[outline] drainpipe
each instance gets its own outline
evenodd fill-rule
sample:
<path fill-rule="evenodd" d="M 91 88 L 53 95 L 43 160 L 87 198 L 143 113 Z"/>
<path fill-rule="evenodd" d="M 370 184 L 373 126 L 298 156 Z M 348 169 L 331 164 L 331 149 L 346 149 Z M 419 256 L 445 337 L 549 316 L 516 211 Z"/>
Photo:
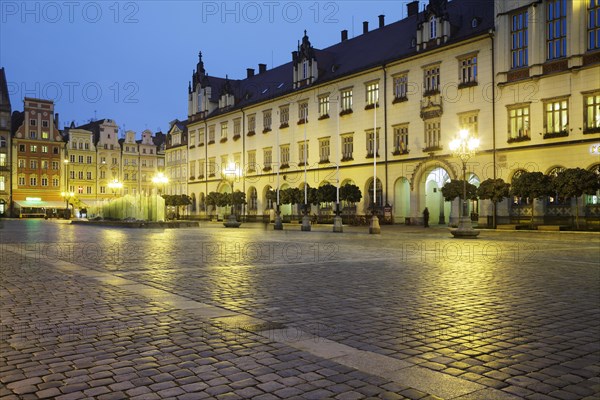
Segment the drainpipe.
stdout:
<path fill-rule="evenodd" d="M 384 160 L 385 170 L 385 206 L 389 205 L 388 198 L 388 143 L 388 135 L 387 112 L 387 77 L 386 68 L 385 64 L 382 66 L 384 75 L 383 84 L 383 103 L 382 101 L 384 116 L 384 149 L 385 155 Z"/>
<path fill-rule="evenodd" d="M 491 41 L 492 47 L 492 127 L 493 147 L 492 151 L 493 161 L 493 179 L 497 179 L 496 162 L 497 162 L 496 157 L 497 156 L 496 151 L 496 103 L 495 90 L 496 86 L 495 81 L 495 48 L 494 31 L 492 28 L 489 33 Z M 497 210 L 497 205 L 494 201 L 493 208 L 492 225 L 494 229 L 496 228 Z"/>
<path fill-rule="evenodd" d="M 246 193 L 246 187 L 245 183 L 246 175 L 244 172 L 246 171 L 246 162 L 245 139 L 245 112 L 243 108 L 241 108 L 242 118 L 242 124 L 240 128 L 242 137 L 242 156 L 241 158 L 242 162 L 242 166 L 239 167 L 242 168 L 242 187 L 243 193 Z M 246 206 L 242 204 L 242 218 L 243 222 L 246 222 L 245 216 L 247 211 Z"/>

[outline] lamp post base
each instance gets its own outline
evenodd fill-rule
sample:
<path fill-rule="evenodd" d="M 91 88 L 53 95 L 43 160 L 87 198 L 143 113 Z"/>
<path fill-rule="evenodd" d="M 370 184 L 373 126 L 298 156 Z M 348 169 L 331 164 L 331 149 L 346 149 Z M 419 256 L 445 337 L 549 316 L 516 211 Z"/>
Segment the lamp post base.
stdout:
<path fill-rule="evenodd" d="M 333 219 L 333 232 L 343 232 L 342 216 L 336 215 Z"/>
<path fill-rule="evenodd" d="M 475 238 L 479 235 L 480 231 L 473 229 L 470 217 L 460 217 L 458 228 L 451 230 L 452 235 L 456 238 Z"/>
<path fill-rule="evenodd" d="M 234 214 L 230 214 L 228 217 L 227 221 L 226 221 L 223 223 L 225 227 L 230 228 L 236 228 L 240 227 L 241 223 L 242 222 L 237 221 L 236 217 Z"/>
<path fill-rule="evenodd" d="M 311 223 L 310 216 L 307 214 L 305 214 L 302 218 L 301 231 L 311 231 Z"/>
<path fill-rule="evenodd" d="M 375 215 L 373 215 L 370 223 L 369 230 L 369 234 L 380 234 L 381 232 L 380 228 L 379 221 L 378 217 Z"/>
<path fill-rule="evenodd" d="M 277 209 L 274 223 L 274 230 L 283 230 L 283 225 L 281 217 L 281 212 L 278 210 Z"/>

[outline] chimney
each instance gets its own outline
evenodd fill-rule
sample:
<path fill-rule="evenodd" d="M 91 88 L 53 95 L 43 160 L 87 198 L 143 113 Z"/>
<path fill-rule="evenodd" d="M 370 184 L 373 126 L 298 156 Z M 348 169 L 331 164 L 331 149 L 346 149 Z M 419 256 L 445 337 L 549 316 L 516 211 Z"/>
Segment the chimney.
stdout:
<path fill-rule="evenodd" d="M 407 4 L 407 7 L 408 17 L 418 14 L 419 5 L 419 1 L 417 0 L 416 0 Z"/>
<path fill-rule="evenodd" d="M 363 24 L 363 34 L 364 34 L 368 33 L 369 29 L 368 28 L 368 21 L 364 21 Z"/>
<path fill-rule="evenodd" d="M 341 33 L 341 41 L 343 42 L 347 40 L 348 40 L 348 30 L 342 30 Z"/>
<path fill-rule="evenodd" d="M 265 64 L 259 64 L 259 74 L 266 72 L 267 65 Z"/>
<path fill-rule="evenodd" d="M 252 68 L 247 68 L 247 78 L 253 77 L 255 73 L 255 70 Z"/>
<path fill-rule="evenodd" d="M 380 15 L 378 16 L 379 20 L 379 28 L 383 28 L 385 25 L 385 17 L 384 15 Z"/>
<path fill-rule="evenodd" d="M 59 130 L 59 114 L 57 113 L 55 113 L 54 124 L 57 130 L 58 128 Z"/>

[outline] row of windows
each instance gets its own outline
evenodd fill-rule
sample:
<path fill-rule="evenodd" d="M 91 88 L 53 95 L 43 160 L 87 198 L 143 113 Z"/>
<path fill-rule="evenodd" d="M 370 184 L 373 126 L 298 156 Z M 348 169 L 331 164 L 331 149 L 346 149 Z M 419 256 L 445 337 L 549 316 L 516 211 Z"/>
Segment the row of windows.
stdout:
<path fill-rule="evenodd" d="M 544 117 L 544 137 L 549 138 L 567 136 L 569 132 L 569 101 L 566 97 L 548 101 L 543 103 Z M 508 125 L 509 141 L 529 140 L 531 135 L 530 118 L 530 105 L 523 105 L 509 106 L 508 111 Z M 600 92 L 584 96 L 584 134 L 600 132 Z"/>
<path fill-rule="evenodd" d="M 36 175 L 29 175 L 29 186 L 38 186 L 38 181 L 40 186 L 44 187 L 48 187 L 50 182 L 52 185 L 52 187 L 59 187 L 60 181 L 58 177 L 49 178 L 45 176 L 40 177 Z M 18 186 L 27 186 L 27 177 L 24 175 L 18 175 Z"/>
<path fill-rule="evenodd" d="M 546 3 L 546 20 L 545 24 L 546 30 L 546 60 L 552 60 L 567 56 L 567 6 L 571 0 L 551 0 Z M 529 44 L 528 35 L 530 13 L 526 10 L 511 15 L 511 29 L 510 33 L 511 45 L 511 68 L 517 68 L 529 66 L 528 51 Z M 587 0 L 587 27 L 586 25 L 587 50 L 591 51 L 600 49 L 600 0 Z"/>
<path fill-rule="evenodd" d="M 50 147 L 50 146 L 45 145 L 41 145 L 31 144 L 30 146 L 29 144 L 29 149 L 30 153 L 37 153 L 39 148 L 42 154 L 43 153 L 49 153 Z M 27 145 L 23 144 L 19 144 L 19 152 L 26 152 L 27 150 Z M 57 146 L 52 146 L 52 154 L 60 154 L 60 148 Z"/>
<path fill-rule="evenodd" d="M 38 169 L 38 165 L 43 169 L 48 169 L 50 165 L 52 170 L 59 170 L 60 163 L 58 161 L 54 161 L 31 159 L 33 160 L 29 160 L 29 169 Z M 27 168 L 28 162 L 27 164 L 27 159 L 19 158 L 18 161 L 18 168 L 21 169 Z"/>

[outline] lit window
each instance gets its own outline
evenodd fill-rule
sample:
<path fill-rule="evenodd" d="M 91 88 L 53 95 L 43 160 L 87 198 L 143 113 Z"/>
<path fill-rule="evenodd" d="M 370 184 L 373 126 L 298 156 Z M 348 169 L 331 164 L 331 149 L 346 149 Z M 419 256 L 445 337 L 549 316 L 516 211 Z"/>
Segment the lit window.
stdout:
<path fill-rule="evenodd" d="M 584 99 L 585 108 L 584 111 L 584 133 L 595 133 L 600 132 L 600 92 L 585 96 Z"/>
<path fill-rule="evenodd" d="M 393 141 L 394 155 L 399 155 L 408 153 L 408 124 L 404 124 L 399 126 L 394 127 Z"/>
<path fill-rule="evenodd" d="M 366 131 L 367 158 L 371 158 L 375 156 L 379 158 L 379 152 L 378 154 L 379 146 L 379 128 L 376 133 L 373 129 Z"/>
<path fill-rule="evenodd" d="M 394 96 L 395 100 L 403 100 L 407 99 L 408 85 L 408 74 L 405 73 L 394 77 Z"/>
<path fill-rule="evenodd" d="M 517 106 L 509 108 L 508 112 L 509 116 L 508 121 L 509 141 L 514 140 L 526 139 L 530 138 L 529 106 Z"/>
<path fill-rule="evenodd" d="M 352 133 L 347 135 L 343 135 L 342 138 L 342 160 L 340 161 L 348 161 L 353 160 L 353 137 Z"/>
<path fill-rule="evenodd" d="M 425 136 L 424 140 L 426 149 L 441 149 L 441 122 L 440 118 L 436 118 L 425 121 Z"/>
<path fill-rule="evenodd" d="M 431 94 L 438 93 L 440 84 L 440 69 L 439 64 L 435 66 L 429 67 L 424 69 L 424 87 L 426 95 Z"/>
<path fill-rule="evenodd" d="M 566 136 L 568 133 L 568 99 L 563 99 L 545 103 L 545 136 L 551 134 L 558 134 Z"/>
<path fill-rule="evenodd" d="M 378 106 L 379 94 L 379 86 L 378 82 L 373 82 L 366 85 L 366 109 L 371 108 Z"/>
<path fill-rule="evenodd" d="M 477 67 L 477 56 L 473 55 L 459 59 L 459 86 L 464 85 L 469 86 L 477 83 L 477 76 L 478 72 Z"/>
<path fill-rule="evenodd" d="M 319 155 L 320 163 L 329 163 L 330 149 L 330 138 L 322 138 L 324 139 L 319 139 Z"/>

